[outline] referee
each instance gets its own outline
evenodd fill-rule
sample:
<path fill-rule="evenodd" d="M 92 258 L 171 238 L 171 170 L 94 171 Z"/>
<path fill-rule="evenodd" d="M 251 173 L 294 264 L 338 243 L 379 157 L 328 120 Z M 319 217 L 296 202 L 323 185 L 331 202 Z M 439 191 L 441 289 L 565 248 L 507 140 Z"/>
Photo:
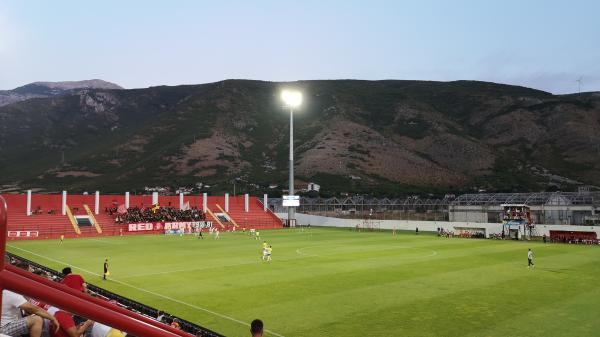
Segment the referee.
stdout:
<path fill-rule="evenodd" d="M 103 267 L 103 279 L 106 280 L 106 278 L 109 274 L 108 263 L 108 259 L 105 259 Z"/>

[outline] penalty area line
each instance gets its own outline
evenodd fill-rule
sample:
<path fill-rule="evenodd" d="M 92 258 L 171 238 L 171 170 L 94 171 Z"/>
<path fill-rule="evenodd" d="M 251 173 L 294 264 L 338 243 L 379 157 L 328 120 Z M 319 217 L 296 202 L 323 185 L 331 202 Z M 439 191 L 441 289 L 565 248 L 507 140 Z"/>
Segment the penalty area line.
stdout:
<path fill-rule="evenodd" d="M 112 281 L 137 290 L 143 292 L 180 304 L 184 305 L 197 310 L 206 312 L 218 317 L 232 321 L 248 327 L 250 327 L 250 324 L 232 317 L 189 303 L 155 292 L 142 288 L 132 285 L 128 283 L 111 278 L 111 282 Z M 6 245 L 12 248 L 17 249 L 38 257 L 57 263 L 65 265 L 69 265 L 76 269 L 78 269 L 87 273 L 101 277 L 102 275 L 94 272 L 68 263 L 64 261 L 59 260 L 44 256 L 28 250 L 11 245 Z M 265 329 L 264 331 L 272 335 L 280 337 L 286 337 L 278 333 Z"/>

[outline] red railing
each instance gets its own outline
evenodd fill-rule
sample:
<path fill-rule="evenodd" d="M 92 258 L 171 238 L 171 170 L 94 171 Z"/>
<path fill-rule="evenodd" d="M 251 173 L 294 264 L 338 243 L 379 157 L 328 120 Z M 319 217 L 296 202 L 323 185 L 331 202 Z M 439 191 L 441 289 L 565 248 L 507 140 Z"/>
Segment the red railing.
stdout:
<path fill-rule="evenodd" d="M 0 303 L 2 290 L 6 289 L 45 302 L 62 309 L 121 330 L 139 337 L 192 337 L 192 335 L 158 322 L 146 317 L 76 291 L 65 286 L 51 281 L 9 265 L 4 265 L 4 257 L 6 250 L 7 216 L 7 211 L 5 199 L 0 195 Z"/>

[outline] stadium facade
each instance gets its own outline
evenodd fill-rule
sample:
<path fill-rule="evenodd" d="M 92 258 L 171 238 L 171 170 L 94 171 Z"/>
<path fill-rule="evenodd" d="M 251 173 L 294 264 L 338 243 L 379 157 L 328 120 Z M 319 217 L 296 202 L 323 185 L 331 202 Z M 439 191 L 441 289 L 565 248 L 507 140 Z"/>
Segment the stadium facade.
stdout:
<path fill-rule="evenodd" d="M 549 192 L 527 193 L 487 193 L 465 194 L 458 196 L 448 195 L 443 198 L 423 198 L 416 196 L 398 199 L 382 198 L 370 198 L 362 196 L 357 196 L 341 198 L 302 198 L 297 212 L 308 214 L 346 218 L 369 218 L 385 220 L 418 220 L 483 223 L 502 223 L 505 204 L 518 204 L 527 205 L 531 211 L 533 222 L 538 224 L 553 225 L 600 225 L 600 192 L 581 191 L 583 192 Z M 282 213 L 281 199 L 271 199 L 268 204 L 274 212 Z"/>

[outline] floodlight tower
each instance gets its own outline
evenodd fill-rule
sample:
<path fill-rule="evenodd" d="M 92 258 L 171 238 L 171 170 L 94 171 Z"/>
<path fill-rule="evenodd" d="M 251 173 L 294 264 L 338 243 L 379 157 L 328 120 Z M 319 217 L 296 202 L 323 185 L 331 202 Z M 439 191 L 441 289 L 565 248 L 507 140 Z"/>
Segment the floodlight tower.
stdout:
<path fill-rule="evenodd" d="M 302 102 L 302 93 L 298 91 L 292 90 L 283 90 L 281 93 L 281 97 L 285 104 L 290 110 L 290 133 L 289 156 L 289 196 L 294 196 L 294 164 L 293 141 L 293 119 L 294 109 L 300 106 Z M 293 221 L 295 221 L 295 210 L 293 206 L 288 206 L 288 226 L 291 226 Z"/>

